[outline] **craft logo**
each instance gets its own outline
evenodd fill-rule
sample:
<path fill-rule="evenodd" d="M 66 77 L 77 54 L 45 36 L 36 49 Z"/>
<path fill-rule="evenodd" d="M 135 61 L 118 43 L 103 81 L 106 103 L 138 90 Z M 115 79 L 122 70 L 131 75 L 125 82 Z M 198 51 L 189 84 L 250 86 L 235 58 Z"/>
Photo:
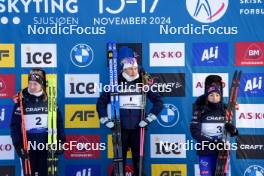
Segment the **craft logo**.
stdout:
<path fill-rule="evenodd" d="M 236 153 L 237 159 L 264 159 L 264 143 L 263 145 L 264 136 L 262 135 L 239 135 L 236 139 L 237 144 L 238 146 L 238 150 L 236 150 Z"/>
<path fill-rule="evenodd" d="M 31 67 L 29 68 L 36 67 L 57 67 L 57 49 L 56 44 L 21 44 L 21 66 L 24 67 Z"/>
<path fill-rule="evenodd" d="M 192 50 L 193 56 L 193 65 L 196 66 L 227 66 L 228 64 L 228 47 L 227 43 L 194 43 L 193 46 Z"/>
<path fill-rule="evenodd" d="M 151 134 L 151 138 L 150 136 L 151 142 L 151 158 L 186 158 L 186 150 L 184 150 L 182 144 L 184 144 L 186 140 L 186 138 L 185 134 Z"/>
<path fill-rule="evenodd" d="M 10 120 L 11 120 L 12 112 L 13 108 L 12 105 L 0 105 L 0 129 L 7 128 L 9 128 Z"/>
<path fill-rule="evenodd" d="M 75 46 L 74 46 L 71 51 L 70 57 L 73 64 L 78 67 L 85 67 L 89 66 L 92 62 L 94 57 L 94 53 L 92 49 L 89 45 L 83 44 L 79 44 Z"/>
<path fill-rule="evenodd" d="M 12 141 L 10 136 L 0 136 L 0 160 L 13 160 L 15 156 L 14 155 L 14 148 L 12 144 Z"/>
<path fill-rule="evenodd" d="M 15 93 L 15 82 L 16 78 L 15 80 L 16 75 L 14 74 L 0 74 L 0 98 L 12 98 Z"/>
<path fill-rule="evenodd" d="M 65 171 L 65 175 L 78 176 L 87 176 L 100 175 L 100 166 L 96 165 L 67 165 Z"/>
<path fill-rule="evenodd" d="M 99 97 L 99 74 L 65 74 L 65 97 L 70 98 L 74 98 L 72 97 L 78 98 Z"/>
<path fill-rule="evenodd" d="M 235 43 L 235 64 L 238 66 L 264 66 L 264 42 L 239 42 Z"/>
<path fill-rule="evenodd" d="M 5 165 L 4 166 L 0 166 L 0 175 L 3 176 L 15 176 L 16 175 L 16 171 L 14 170 L 16 170 L 15 166 L 11 166 Z"/>
<path fill-rule="evenodd" d="M 127 7 L 127 6 L 131 6 L 135 5 L 140 6 L 141 12 L 143 14 L 147 12 L 148 13 L 152 13 L 154 12 L 159 1 L 160 0 L 152 0 L 149 2 L 148 0 L 148 4 L 147 4 L 145 0 L 144 1 L 136 0 L 121 0 L 113 2 L 111 2 L 104 0 L 99 0 L 99 13 L 102 14 L 108 12 L 106 13 L 114 14 L 118 14 L 123 12 Z M 150 7 L 148 9 L 147 5 L 150 3 Z"/>
<path fill-rule="evenodd" d="M 96 105 L 74 104 L 68 104 L 70 105 L 65 105 L 65 127 L 68 128 L 100 128 L 98 115 L 96 109 Z"/>
<path fill-rule="evenodd" d="M 179 111 L 177 107 L 172 104 L 164 104 L 164 107 L 161 113 L 158 117 L 157 120 L 160 125 L 164 127 L 172 127 L 176 125 L 178 123 L 179 119 Z"/>
<path fill-rule="evenodd" d="M 129 164 L 126 164 L 125 169 L 125 176 L 133 176 L 134 170 L 133 169 L 133 165 Z M 113 164 L 109 166 L 108 169 L 108 176 L 112 176 L 114 171 L 114 165 Z"/>
<path fill-rule="evenodd" d="M 100 151 L 103 146 L 101 146 L 100 141 L 100 136 L 98 135 L 67 135 L 66 138 L 66 142 L 70 144 L 74 141 L 76 142 L 76 145 L 72 147 L 72 150 L 66 150 L 65 153 L 65 157 L 66 159 L 70 159 L 93 158 L 100 158 Z M 89 147 L 90 150 L 86 149 Z"/>
<path fill-rule="evenodd" d="M 239 108 L 236 112 L 236 127 L 241 128 L 264 128 L 264 104 L 239 104 Z"/>
<path fill-rule="evenodd" d="M 239 91 L 239 96 L 244 97 L 249 96 L 263 97 L 264 95 L 264 88 L 263 81 L 264 73 L 246 73 L 241 75 L 241 81 Z"/>
<path fill-rule="evenodd" d="M 108 153 L 108 158 L 113 158 L 113 146 L 112 139 L 112 135 L 108 135 L 107 138 L 108 143 L 107 147 Z M 131 150 L 130 148 L 127 152 L 127 158 L 132 158 L 132 155 Z"/>
<path fill-rule="evenodd" d="M 161 96 L 170 97 L 178 97 L 185 96 L 185 74 L 183 73 L 152 73 L 151 76 L 153 80 L 153 90 L 159 92 Z"/>
<path fill-rule="evenodd" d="M 187 165 L 185 164 L 152 164 L 151 167 L 151 176 L 187 176 Z"/>
<path fill-rule="evenodd" d="M 0 44 L 0 67 L 15 67 L 15 45 L 13 44 Z"/>
<path fill-rule="evenodd" d="M 228 7 L 228 0 L 217 0 L 219 1 L 211 0 L 186 0 L 186 6 L 189 13 L 194 19 L 202 23 L 211 23 L 216 21 L 223 17 Z"/>
<path fill-rule="evenodd" d="M 197 97 L 204 94 L 204 88 L 205 82 L 204 82 L 206 77 L 210 75 L 220 75 L 218 76 L 222 77 L 223 83 L 223 96 L 226 97 L 228 96 L 228 74 L 226 73 L 193 73 L 192 77 L 193 83 L 193 96 L 196 97 Z"/>
<path fill-rule="evenodd" d="M 264 176 L 264 168 L 258 165 L 252 165 L 248 167 L 245 171 L 243 176 Z"/>
<path fill-rule="evenodd" d="M 183 43 L 151 43 L 149 44 L 150 52 L 150 66 L 153 67 L 166 67 L 181 66 L 185 66 L 185 44 Z"/>

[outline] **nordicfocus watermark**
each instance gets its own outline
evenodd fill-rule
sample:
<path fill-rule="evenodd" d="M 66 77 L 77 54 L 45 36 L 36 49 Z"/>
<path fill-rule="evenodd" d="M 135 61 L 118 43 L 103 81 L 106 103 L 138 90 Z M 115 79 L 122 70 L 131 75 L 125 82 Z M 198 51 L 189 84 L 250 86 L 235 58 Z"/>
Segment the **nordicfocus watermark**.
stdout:
<path fill-rule="evenodd" d="M 176 26 L 164 25 L 160 25 L 160 34 L 163 35 L 209 35 L 234 35 L 238 34 L 238 27 L 234 26 L 216 26 L 208 25 L 206 24 L 197 26 L 193 24 L 188 24 L 185 26 Z"/>
<path fill-rule="evenodd" d="M 148 91 L 155 92 L 172 92 L 172 90 L 175 86 L 177 89 L 177 84 L 175 83 L 155 83 L 151 85 L 144 85 L 143 83 L 129 84 L 127 82 L 123 82 L 117 85 L 104 85 L 103 87 L 102 83 L 98 84 L 94 83 L 90 90 L 91 92 L 93 89 L 93 92 L 108 92 L 117 91 L 118 93 L 139 92 L 143 91 L 144 92 L 150 92 Z"/>
<path fill-rule="evenodd" d="M 168 151 L 183 150 L 194 150 L 199 151 L 204 150 L 208 150 L 208 149 L 213 151 L 216 150 L 237 150 L 238 148 L 238 144 L 236 143 L 226 143 L 222 142 L 218 143 L 214 143 L 207 141 L 202 141 L 202 143 L 198 143 L 192 140 L 186 140 L 188 141 L 183 143 L 179 142 L 176 142 L 160 141 L 159 146 L 161 151 L 162 149 L 162 148 Z"/>
<path fill-rule="evenodd" d="M 28 141 L 28 150 L 50 150 L 48 149 L 57 150 L 63 150 L 65 151 L 72 150 L 76 149 L 81 151 L 86 150 L 99 150 L 101 151 L 106 150 L 106 143 L 92 143 L 86 142 L 88 143 L 83 143 L 76 141 L 72 141 L 64 143 L 63 143 L 59 140 L 58 144 L 39 143 L 38 143 L 35 141 Z"/>

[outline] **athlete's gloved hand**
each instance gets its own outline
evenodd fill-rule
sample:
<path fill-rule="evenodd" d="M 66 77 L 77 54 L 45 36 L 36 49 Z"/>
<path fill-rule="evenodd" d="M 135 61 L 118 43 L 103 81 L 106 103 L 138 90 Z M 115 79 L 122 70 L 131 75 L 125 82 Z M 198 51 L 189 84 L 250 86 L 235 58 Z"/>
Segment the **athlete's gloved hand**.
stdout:
<path fill-rule="evenodd" d="M 15 148 L 15 149 L 18 156 L 22 159 L 28 159 L 29 157 L 27 152 L 20 146 L 18 147 Z"/>
<path fill-rule="evenodd" d="M 143 128 L 147 126 L 153 121 L 157 119 L 156 115 L 155 115 L 151 113 L 149 114 L 148 115 L 145 119 L 140 121 L 139 125 L 142 129 Z"/>
<path fill-rule="evenodd" d="M 114 122 L 112 121 L 110 121 L 112 120 L 107 117 L 103 117 L 101 118 L 100 119 L 100 123 L 104 125 L 108 128 L 112 129 L 114 126 Z"/>
<path fill-rule="evenodd" d="M 232 135 L 230 136 L 234 136 L 238 135 L 238 131 L 236 127 L 231 123 L 229 123 L 229 122 L 225 124 L 225 127 L 226 131 L 230 133 Z"/>

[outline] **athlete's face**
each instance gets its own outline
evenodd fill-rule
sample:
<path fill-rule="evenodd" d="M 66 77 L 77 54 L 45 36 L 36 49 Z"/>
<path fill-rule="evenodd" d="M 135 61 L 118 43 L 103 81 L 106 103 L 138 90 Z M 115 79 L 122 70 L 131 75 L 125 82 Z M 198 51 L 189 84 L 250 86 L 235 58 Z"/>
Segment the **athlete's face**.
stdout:
<path fill-rule="evenodd" d="M 137 76 L 138 72 L 138 67 L 133 66 L 125 69 L 124 68 L 124 72 L 128 75 L 132 77 L 133 77 Z"/>
<path fill-rule="evenodd" d="M 34 81 L 29 81 L 28 84 L 28 89 L 30 93 L 37 93 L 41 91 L 42 91 L 41 83 L 40 85 L 38 82 Z"/>
<path fill-rule="evenodd" d="M 208 95 L 208 101 L 212 103 L 219 103 L 221 99 L 221 98 L 220 94 L 216 93 L 217 92 L 212 92 L 212 93 Z"/>

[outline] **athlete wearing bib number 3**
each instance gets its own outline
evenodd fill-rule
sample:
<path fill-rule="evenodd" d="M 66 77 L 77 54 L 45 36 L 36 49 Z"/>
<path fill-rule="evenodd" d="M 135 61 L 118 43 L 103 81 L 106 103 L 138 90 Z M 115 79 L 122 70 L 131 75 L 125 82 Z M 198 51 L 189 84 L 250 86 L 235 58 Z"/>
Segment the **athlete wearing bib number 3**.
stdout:
<path fill-rule="evenodd" d="M 218 151 L 217 146 L 222 148 L 224 144 L 222 139 L 223 137 L 224 130 L 228 131 L 232 136 L 238 135 L 238 130 L 230 123 L 226 123 L 225 117 L 226 109 L 226 105 L 222 101 L 223 90 L 222 83 L 222 77 L 215 75 L 211 75 L 206 78 L 205 85 L 205 94 L 199 97 L 194 104 L 193 109 L 193 114 L 192 121 L 190 127 L 191 132 L 192 136 L 200 145 L 200 150 L 196 150 L 199 157 L 199 161 L 200 171 L 201 176 L 214 176 L 215 174 L 216 163 L 218 155 Z M 202 149 L 202 143 L 204 143 L 204 149 Z M 215 149 L 211 148 L 215 146 Z"/>
<path fill-rule="evenodd" d="M 23 131 L 21 110 L 20 108 L 21 106 L 20 102 L 22 97 L 23 117 L 24 122 L 24 126 L 26 133 L 28 145 L 30 142 L 37 145 L 42 143 L 46 146 L 48 139 L 48 98 L 45 89 L 45 72 L 40 69 L 33 69 L 30 73 L 28 79 L 28 87 L 24 89 L 15 96 L 14 99 L 15 104 L 13 112 L 10 126 L 11 130 L 11 136 L 13 144 L 16 150 L 17 155 L 22 159 L 29 158 L 31 169 L 32 176 L 47 176 L 47 151 L 45 147 L 43 150 L 38 149 L 29 148 L 28 155 L 23 146 Z M 63 144 L 65 141 L 63 124 L 60 112 L 57 109 L 57 126 L 58 138 Z M 25 170 L 25 168 L 22 169 Z"/>

